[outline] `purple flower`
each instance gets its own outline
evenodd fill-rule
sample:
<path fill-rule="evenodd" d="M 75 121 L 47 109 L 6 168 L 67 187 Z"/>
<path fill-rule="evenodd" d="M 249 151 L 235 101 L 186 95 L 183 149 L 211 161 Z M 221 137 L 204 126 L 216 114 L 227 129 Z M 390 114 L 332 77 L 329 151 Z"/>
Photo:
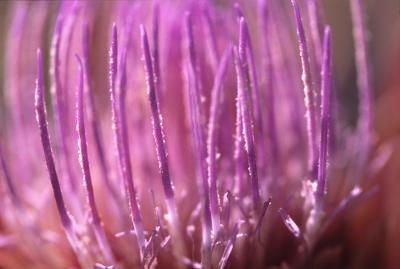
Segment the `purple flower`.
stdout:
<path fill-rule="evenodd" d="M 334 223 L 343 219 L 378 191 L 378 187 L 367 182 L 372 150 L 371 91 L 363 13 L 360 0 L 351 0 L 359 99 L 359 118 L 356 128 L 346 133 L 340 129 L 345 125 L 337 115 L 338 103 L 336 98 L 333 69 L 333 50 L 331 27 L 326 23 L 319 1 L 281 1 L 253 0 L 240 3 L 196 1 L 177 3 L 173 1 L 135 2 L 20 2 L 10 3 L 10 26 L 7 32 L 5 52 L 5 102 L 0 145 L 0 166 L 4 198 L 0 199 L 3 211 L 0 217 L 0 268 L 328 268 L 332 262 L 348 268 L 334 244 L 325 243 Z M 338 246 L 344 248 L 348 241 L 345 237 Z M 29 51 L 23 48 L 29 36 Z"/>

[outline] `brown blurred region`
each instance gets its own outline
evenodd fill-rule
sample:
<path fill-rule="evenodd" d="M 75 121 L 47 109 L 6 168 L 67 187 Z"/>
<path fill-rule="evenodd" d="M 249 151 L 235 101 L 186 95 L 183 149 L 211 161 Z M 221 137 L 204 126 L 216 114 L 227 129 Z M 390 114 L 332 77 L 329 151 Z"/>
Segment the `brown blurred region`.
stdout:
<path fill-rule="evenodd" d="M 365 245 L 350 242 L 350 245 L 362 252 L 361 257 L 357 258 L 351 268 L 375 268 L 378 263 L 380 268 L 395 269 L 400 268 L 400 167 L 400 12 L 400 0 L 364 0 L 369 35 L 368 45 L 372 88 L 375 96 L 374 113 L 374 120 L 377 142 L 375 149 L 387 146 L 392 148 L 392 155 L 384 168 L 372 181 L 380 187 L 379 194 L 368 202 L 363 209 L 356 210 L 354 215 L 349 216 L 349 220 L 352 224 L 348 229 L 349 239 L 362 240 Z M 356 95 L 356 75 L 354 60 L 351 21 L 349 9 L 349 1 L 336 1 L 326 0 L 322 2 L 325 8 L 327 21 L 332 24 L 334 51 L 334 70 L 336 78 L 339 102 L 348 114 L 348 120 L 354 123 L 356 119 L 357 105 L 355 101 Z M 372 154 L 377 154 L 377 150 Z"/>
<path fill-rule="evenodd" d="M 383 85 L 383 89 L 376 100 L 375 113 L 375 122 L 380 144 L 389 143 L 393 146 L 393 152 L 390 160 L 381 175 L 377 179 L 382 185 L 382 197 L 383 208 L 381 208 L 382 214 L 384 218 L 386 246 L 385 249 L 386 253 L 385 268 L 400 268 L 400 259 L 399 255 L 400 251 L 400 198 L 399 194 L 400 186 L 400 108 L 400 50 L 396 54 L 392 56 L 393 63 L 387 74 L 387 78 Z"/>

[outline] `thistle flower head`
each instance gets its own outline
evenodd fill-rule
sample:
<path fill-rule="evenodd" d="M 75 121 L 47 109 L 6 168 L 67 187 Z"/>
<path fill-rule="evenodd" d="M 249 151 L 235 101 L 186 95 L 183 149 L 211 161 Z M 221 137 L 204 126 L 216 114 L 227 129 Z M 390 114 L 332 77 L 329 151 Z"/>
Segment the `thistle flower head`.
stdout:
<path fill-rule="evenodd" d="M 173 1 L 101 2 L 10 2 L 10 29 L 6 42 L 4 70 L 6 74 L 4 92 L 7 116 L 1 118 L 0 165 L 3 197 L 0 201 L 4 212 L 0 216 L 0 268 L 274 268 L 326 268 L 333 259 L 341 261 L 333 246 L 324 243 L 333 223 L 374 195 L 379 189 L 367 182 L 372 153 L 371 89 L 361 0 L 351 0 L 359 100 L 359 120 L 356 128 L 346 135 L 339 128 L 344 125 L 336 113 L 338 109 L 333 72 L 333 50 L 331 26 L 325 21 L 319 1 L 275 1 L 257 0 L 238 3 L 197 1 L 177 4 Z M 34 33 L 28 52 L 24 52 L 26 35 L 32 29 Z M 38 47 L 35 61 L 31 47 Z"/>

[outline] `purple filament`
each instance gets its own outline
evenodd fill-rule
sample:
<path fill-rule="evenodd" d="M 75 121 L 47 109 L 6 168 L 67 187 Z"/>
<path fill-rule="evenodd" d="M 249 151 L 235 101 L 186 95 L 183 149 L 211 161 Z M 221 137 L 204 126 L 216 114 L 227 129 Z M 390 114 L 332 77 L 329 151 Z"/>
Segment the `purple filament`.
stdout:
<path fill-rule="evenodd" d="M 105 232 L 102 226 L 101 219 L 98 212 L 97 206 L 95 200 L 93 187 L 91 174 L 90 170 L 86 136 L 85 129 L 84 113 L 84 109 L 83 72 L 83 67 L 81 59 L 76 55 L 79 67 L 78 74 L 78 84 L 76 98 L 76 114 L 78 138 L 78 155 L 82 171 L 84 184 L 91 214 L 96 238 L 99 244 L 104 256 L 108 262 L 114 263 L 114 258 L 111 251 Z"/>
<path fill-rule="evenodd" d="M 201 194 L 203 199 L 203 221 L 202 230 L 203 228 L 202 265 L 205 268 L 211 268 L 211 235 L 212 231 L 216 232 L 214 224 L 218 223 L 215 219 L 220 217 L 217 215 L 212 214 L 210 204 L 210 191 L 207 179 L 207 169 L 205 163 L 207 155 L 201 119 L 200 117 L 201 113 L 199 86 L 198 82 L 196 66 L 196 55 L 191 20 L 191 16 L 188 11 L 185 16 L 185 24 L 187 36 L 187 59 L 188 85 L 190 124 L 191 126 L 193 149 L 195 153 L 197 176 L 201 178 L 201 182 L 202 190 Z"/>
<path fill-rule="evenodd" d="M 86 89 L 88 100 L 86 107 L 87 107 L 87 113 L 88 119 L 92 129 L 95 147 L 100 165 L 101 173 L 103 179 L 106 187 L 110 193 L 112 198 L 117 206 L 120 202 L 120 197 L 118 192 L 112 184 L 109 174 L 109 169 L 105 155 L 104 150 L 104 145 L 102 139 L 102 134 L 99 125 L 96 112 L 93 88 L 92 75 L 89 66 L 90 59 L 89 58 L 89 32 L 88 23 L 84 22 L 82 29 L 82 50 L 83 56 L 82 60 L 83 64 L 83 70 Z"/>
<path fill-rule="evenodd" d="M 70 216 L 67 211 L 64 201 L 55 165 L 47 124 L 47 118 L 44 100 L 43 66 L 41 50 L 38 48 L 37 55 L 37 76 L 35 94 L 35 105 L 36 117 L 39 129 L 44 155 L 55 200 L 57 208 L 63 227 L 71 246 L 78 258 L 80 265 L 85 268 L 89 266 L 90 262 L 84 253 L 80 245 L 74 230 Z"/>
<path fill-rule="evenodd" d="M 257 211 L 260 205 L 260 198 L 258 177 L 256 156 L 256 152 L 254 142 L 254 136 L 252 126 L 251 112 L 249 103 L 248 90 L 245 83 L 243 67 L 243 63 L 241 58 L 235 49 L 235 67 L 237 78 L 237 86 L 239 97 L 238 97 L 240 106 L 242 126 L 242 134 L 244 139 L 245 149 L 247 153 L 248 163 L 248 169 L 251 182 L 251 186 L 253 205 L 254 209 Z"/>
<path fill-rule="evenodd" d="M 219 219 L 220 212 L 218 195 L 217 184 L 216 149 L 217 129 L 217 122 L 219 113 L 221 93 L 223 86 L 223 80 L 225 76 L 227 70 L 229 58 L 231 57 L 232 53 L 232 48 L 229 44 L 228 47 L 225 51 L 218 68 L 217 72 L 215 76 L 214 84 L 212 89 L 212 93 L 210 111 L 210 115 L 208 127 L 207 149 L 208 161 L 208 182 L 210 190 L 210 195 L 211 213 L 213 217 L 213 222 L 214 230 L 215 234 L 219 229 L 220 220 Z"/>
<path fill-rule="evenodd" d="M 297 0 L 291 0 L 295 19 L 300 56 L 302 68 L 302 79 L 304 90 L 304 100 L 306 111 L 307 133 L 308 139 L 309 169 L 311 180 L 315 180 L 317 177 L 318 157 L 316 135 L 316 126 L 315 103 L 315 95 L 311 73 L 310 63 L 309 56 L 306 39 L 301 16 L 297 2 Z"/>
<path fill-rule="evenodd" d="M 136 195 L 136 192 L 132 176 L 132 170 L 129 155 L 129 146 L 127 136 L 126 122 L 125 117 L 123 93 L 125 84 L 123 86 L 124 78 L 124 73 L 126 73 L 125 64 L 121 64 L 122 67 L 120 76 L 121 80 L 119 84 L 119 92 L 116 88 L 116 84 L 118 65 L 117 59 L 118 57 L 118 49 L 117 28 L 115 24 L 113 24 L 112 33 L 112 40 L 110 50 L 110 70 L 109 74 L 110 84 L 110 90 L 112 113 L 112 120 L 114 128 L 114 135 L 116 142 L 119 166 L 123 179 L 129 206 L 131 213 L 131 217 L 140 251 L 141 256 L 146 244 L 142 220 Z M 125 62 L 126 56 L 121 58 L 124 63 Z"/>
<path fill-rule="evenodd" d="M 71 189 L 76 196 L 78 189 L 74 177 L 70 155 L 67 145 L 68 139 L 67 117 L 65 109 L 65 98 L 63 95 L 64 90 L 61 83 L 60 60 L 60 48 L 64 21 L 63 17 L 59 14 L 56 24 L 52 42 L 51 53 L 51 71 L 52 85 L 51 92 L 53 99 L 53 105 L 56 121 L 55 120 L 56 125 L 58 142 L 60 149 L 60 153 L 62 164 L 62 170 L 67 178 Z"/>
<path fill-rule="evenodd" d="M 47 118 L 44 101 L 43 67 L 41 50 L 39 48 L 37 54 L 37 75 L 35 95 L 35 100 L 36 118 L 38 123 L 42 145 L 46 163 L 52 187 L 54 196 L 59 214 L 63 225 L 66 230 L 72 229 L 72 224 L 66 208 L 61 190 L 53 156 L 49 134 L 47 124 Z"/>
<path fill-rule="evenodd" d="M 168 160 L 168 153 L 167 153 L 162 117 L 157 98 L 155 73 L 154 73 L 151 59 L 150 50 L 145 29 L 144 29 L 143 24 L 140 28 L 141 36 L 141 40 L 143 53 L 147 87 L 147 93 L 151 109 L 152 115 L 153 135 L 156 146 L 156 150 L 164 193 L 168 202 L 168 209 L 173 222 L 177 223 L 177 212 L 174 196 L 173 185 L 171 181 Z"/>
<path fill-rule="evenodd" d="M 356 59 L 357 79 L 359 102 L 359 106 L 358 110 L 359 114 L 358 125 L 358 134 L 360 137 L 361 150 L 364 152 L 359 153 L 360 157 L 360 162 L 357 166 L 361 167 L 366 160 L 370 150 L 371 110 L 371 93 L 370 80 L 367 57 L 366 35 L 364 27 L 364 22 L 362 6 L 359 0 L 350 0 L 353 25 L 353 34 L 355 55 Z"/>
<path fill-rule="evenodd" d="M 318 182 L 316 195 L 316 199 L 317 205 L 321 205 L 325 192 L 327 163 L 328 143 L 329 129 L 331 109 L 331 67 L 332 63 L 331 42 L 331 33 L 330 28 L 328 25 L 325 29 L 324 37 L 323 50 L 323 57 L 321 75 L 321 96 L 322 100 L 321 109 L 321 118 L 320 116 L 321 124 L 319 161 L 318 174 Z"/>

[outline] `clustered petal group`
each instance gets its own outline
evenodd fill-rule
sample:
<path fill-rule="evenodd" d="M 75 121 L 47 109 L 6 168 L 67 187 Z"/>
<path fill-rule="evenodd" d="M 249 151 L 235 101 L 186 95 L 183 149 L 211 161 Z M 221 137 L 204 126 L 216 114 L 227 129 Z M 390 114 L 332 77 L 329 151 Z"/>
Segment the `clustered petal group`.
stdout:
<path fill-rule="evenodd" d="M 316 260 L 328 267 L 330 260 L 325 260 L 320 242 L 331 225 L 348 207 L 377 193 L 377 187 L 364 188 L 371 146 L 371 98 L 364 21 L 361 0 L 351 0 L 359 99 L 359 118 L 357 126 L 348 135 L 338 129 L 344 126 L 337 112 L 338 107 L 333 80 L 333 52 L 331 27 L 325 22 L 320 1 L 276 0 L 230 1 L 81 1 L 57 3 L 43 2 L 18 2 L 10 4 L 13 10 L 6 49 L 5 82 L 6 117 L 1 117 L 3 127 L 0 144 L 0 169 L 7 200 L 0 200 L 3 211 L 0 216 L 0 248 L 14 253 L 3 259 L 0 253 L 0 267 L 15 268 L 311 268 Z M 32 30 L 34 51 L 22 52 L 22 37 Z M 52 42 L 47 42 L 47 30 Z"/>

